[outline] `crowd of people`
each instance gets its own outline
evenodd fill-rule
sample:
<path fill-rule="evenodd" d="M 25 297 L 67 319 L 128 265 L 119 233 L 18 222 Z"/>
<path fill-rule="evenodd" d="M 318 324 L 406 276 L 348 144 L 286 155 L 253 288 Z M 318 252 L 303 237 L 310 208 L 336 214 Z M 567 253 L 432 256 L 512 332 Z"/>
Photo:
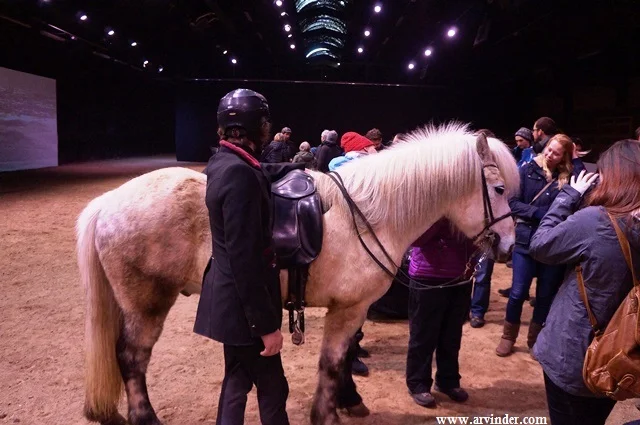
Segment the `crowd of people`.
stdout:
<path fill-rule="evenodd" d="M 523 305 L 536 278 L 535 305 L 526 340 L 530 355 L 541 364 L 551 424 L 604 424 L 616 401 L 590 391 L 583 382 L 582 367 L 593 332 L 577 283 L 575 266 L 581 266 L 585 289 L 598 325 L 605 327 L 632 286 L 632 271 L 625 261 L 614 227 L 619 225 L 630 244 L 635 273 L 640 276 L 640 127 L 635 138 L 616 142 L 600 155 L 596 172 L 587 172 L 581 158 L 586 154 L 582 140 L 560 133 L 553 119 L 544 116 L 535 121 L 532 129 L 522 127 L 513 134 L 513 154 L 520 171 L 520 191 L 509 200 L 514 220 L 516 240 L 511 262 L 513 277 L 504 318 L 503 331 L 495 351 L 502 358 L 512 354 L 519 335 Z M 218 424 L 242 424 L 247 393 L 256 384 L 262 424 L 289 424 L 285 408 L 288 389 L 279 354 L 282 345 L 280 291 L 270 244 L 268 182 L 260 171 L 261 163 L 277 163 L 288 169 L 310 168 L 326 173 L 366 155 L 377 154 L 402 138 L 401 133 L 385 144 L 381 132 L 374 128 L 363 135 L 349 130 L 340 137 L 335 130 L 322 131 L 317 149 L 306 141 L 297 146 L 291 140 L 292 129 L 285 127 L 269 142 L 270 121 L 266 99 L 256 92 L 239 89 L 222 98 L 217 116 L 223 141 L 206 168 L 208 178 L 206 202 L 211 218 L 214 255 L 205 273 L 195 332 L 224 343 L 225 373 L 218 411 Z M 410 397 L 419 405 L 434 409 L 437 405 L 433 390 L 461 403 L 470 397 L 461 384 L 461 373 L 458 360 L 464 323 L 468 319 L 472 328 L 482 328 L 489 304 L 493 260 L 484 256 L 472 259 L 473 245 L 443 217 L 414 242 L 408 254 L 408 273 L 412 279 L 408 298 L 409 340 L 406 367 L 406 383 Z M 360 358 L 370 355 L 359 345 L 363 337 L 362 328 L 353 338 L 347 357 L 351 373 L 367 376 L 369 370 Z M 338 405 L 354 416 L 366 416 L 369 412 L 354 388 L 339 390 Z M 461 278 L 469 261 L 477 262 L 474 285 Z M 489 129 L 478 130 L 487 137 L 495 137 Z M 435 378 L 431 369 L 434 353 L 436 366 Z"/>

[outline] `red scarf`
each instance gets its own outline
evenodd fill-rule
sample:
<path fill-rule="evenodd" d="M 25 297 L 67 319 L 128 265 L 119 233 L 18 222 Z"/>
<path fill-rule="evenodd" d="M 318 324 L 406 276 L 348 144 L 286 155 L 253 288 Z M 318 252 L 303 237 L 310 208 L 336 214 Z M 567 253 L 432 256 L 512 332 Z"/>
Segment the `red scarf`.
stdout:
<path fill-rule="evenodd" d="M 233 144 L 223 140 L 220 141 L 220 146 L 223 146 L 231 150 L 252 166 L 259 169 L 261 168 L 260 163 L 251 155 L 241 148 Z"/>

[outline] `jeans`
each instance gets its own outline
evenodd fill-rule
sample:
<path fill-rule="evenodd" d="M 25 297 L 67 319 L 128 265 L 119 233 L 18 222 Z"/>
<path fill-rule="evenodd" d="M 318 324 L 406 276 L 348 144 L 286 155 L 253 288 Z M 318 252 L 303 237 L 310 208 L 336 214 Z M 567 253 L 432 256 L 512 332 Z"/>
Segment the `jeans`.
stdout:
<path fill-rule="evenodd" d="M 617 401 L 607 398 L 585 397 L 572 395 L 562 389 L 553 383 L 545 373 L 544 376 L 545 387 L 551 425 L 604 425 L 606 420 Z"/>
<path fill-rule="evenodd" d="M 462 328 L 469 308 L 471 284 L 448 288 L 424 290 L 410 288 L 409 301 L 409 321 L 410 333 L 406 369 L 406 381 L 409 391 L 413 394 L 429 392 L 433 383 L 432 374 L 432 365 L 433 355 L 435 350 L 437 370 L 435 378 L 437 386 L 443 389 L 451 389 L 460 387 L 460 380 L 458 356 L 460 348 L 462 335 Z M 423 284 L 436 285 L 449 281 L 450 279 L 435 279 L 419 279 Z"/>
<path fill-rule="evenodd" d="M 488 309 L 490 298 L 491 281 L 495 260 L 487 258 L 479 264 L 475 280 L 471 302 L 471 316 L 483 318 Z"/>
<path fill-rule="evenodd" d="M 537 262 L 527 254 L 516 251 L 513 254 L 513 283 L 506 309 L 506 321 L 513 324 L 520 323 L 523 305 L 528 295 L 531 284 L 534 276 L 537 276 L 536 297 L 536 304 L 534 308 L 532 321 L 542 325 L 544 324 L 548 315 L 552 301 L 564 277 L 565 265 L 555 266 L 547 265 Z"/>

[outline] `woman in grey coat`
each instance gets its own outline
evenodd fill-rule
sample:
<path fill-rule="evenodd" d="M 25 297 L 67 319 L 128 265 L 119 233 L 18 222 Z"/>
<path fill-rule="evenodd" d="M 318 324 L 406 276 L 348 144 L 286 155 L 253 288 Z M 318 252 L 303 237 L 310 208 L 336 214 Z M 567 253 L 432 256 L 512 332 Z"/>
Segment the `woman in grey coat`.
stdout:
<path fill-rule="evenodd" d="M 530 244 L 530 255 L 538 261 L 548 264 L 568 264 L 568 270 L 533 350 L 543 369 L 550 418 L 553 425 L 577 424 L 586 425 L 603 425 L 615 404 L 614 400 L 591 393 L 583 382 L 582 369 L 587 348 L 592 341 L 593 335 L 585 306 L 580 297 L 574 267 L 580 263 L 589 301 L 600 328 L 604 329 L 619 306 L 632 287 L 632 274 L 625 260 L 608 212 L 617 222 L 629 240 L 636 274 L 640 274 L 640 141 L 624 140 L 616 143 L 602 154 L 597 164 L 601 182 L 585 198 L 586 207 L 576 212 L 584 194 L 599 175 L 590 173 L 585 175 L 584 171 L 560 192 L 542 221 Z"/>

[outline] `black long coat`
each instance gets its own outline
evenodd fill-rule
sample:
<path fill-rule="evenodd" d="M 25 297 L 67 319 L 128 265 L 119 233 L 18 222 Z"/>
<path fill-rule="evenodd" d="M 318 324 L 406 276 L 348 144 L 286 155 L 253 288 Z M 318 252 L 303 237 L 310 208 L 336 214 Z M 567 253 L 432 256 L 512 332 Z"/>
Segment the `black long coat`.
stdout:
<path fill-rule="evenodd" d="M 301 168 L 301 165 L 275 164 L 263 168 L 256 160 L 241 148 L 223 143 L 218 152 L 212 156 L 205 170 L 207 178 L 206 204 L 208 208 L 212 235 L 213 257 L 206 269 L 193 332 L 229 345 L 251 345 L 259 341 L 260 337 L 280 329 L 282 319 L 282 305 L 278 271 L 275 267 L 272 245 L 272 210 L 270 196 L 270 183 L 295 168 Z"/>

